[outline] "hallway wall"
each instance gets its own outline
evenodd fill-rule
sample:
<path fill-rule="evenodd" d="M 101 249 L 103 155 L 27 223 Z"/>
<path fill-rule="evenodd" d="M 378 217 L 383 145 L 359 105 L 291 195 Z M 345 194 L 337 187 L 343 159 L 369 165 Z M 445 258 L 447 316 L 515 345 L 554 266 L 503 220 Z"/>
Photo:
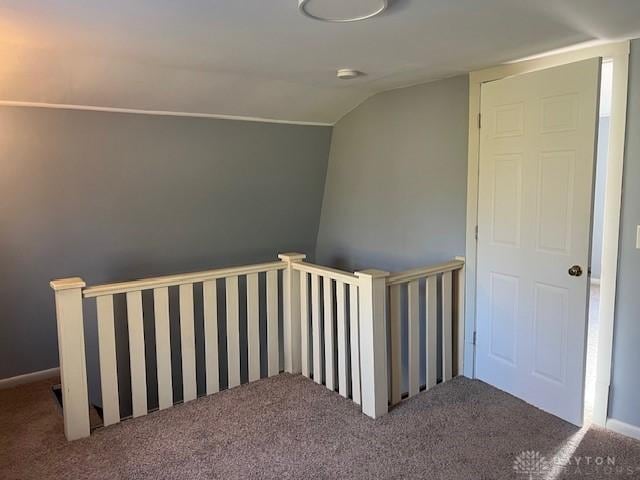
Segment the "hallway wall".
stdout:
<path fill-rule="evenodd" d="M 56 323 L 50 279 L 79 275 L 92 284 L 276 259 L 277 252 L 298 251 L 314 254 L 332 128 L 184 117 L 0 106 L 0 303 L 2 307 L 0 326 L 0 379 L 58 366 Z M 88 359 L 95 362 L 96 346 L 88 344 Z M 87 326 L 95 309 L 87 307 Z"/>
<path fill-rule="evenodd" d="M 468 108 L 468 76 L 464 75 L 421 85 L 382 93 L 369 99 L 338 122 L 334 128 L 316 251 L 318 261 L 351 270 L 373 267 L 395 271 L 450 259 L 455 256 L 464 254 L 465 242 Z"/>

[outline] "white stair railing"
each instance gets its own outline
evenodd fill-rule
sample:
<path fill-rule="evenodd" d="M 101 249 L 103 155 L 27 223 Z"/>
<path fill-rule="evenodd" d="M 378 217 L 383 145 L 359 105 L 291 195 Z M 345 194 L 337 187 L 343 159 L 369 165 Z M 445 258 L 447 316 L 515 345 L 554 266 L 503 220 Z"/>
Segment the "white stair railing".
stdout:
<path fill-rule="evenodd" d="M 380 401 L 382 397 L 386 397 L 386 373 L 384 381 L 379 379 L 380 367 L 386 364 L 386 344 L 384 329 L 384 272 L 370 271 L 352 273 L 303 262 L 292 263 L 292 269 L 299 273 L 301 372 L 305 376 L 319 383 L 362 406 L 363 413 L 374 418 L 386 412 L 386 400 Z M 384 408 L 380 407 L 377 402 L 384 403 Z M 385 392 L 378 391 L 384 386 Z"/>
<path fill-rule="evenodd" d="M 267 366 L 268 377 L 280 373 L 280 353 L 284 355 L 284 371 L 295 374 L 299 373 L 361 405 L 364 414 L 376 418 L 388 412 L 390 379 L 392 405 L 401 399 L 400 384 L 402 376 L 399 338 L 398 289 L 407 283 L 409 294 L 409 394 L 414 395 L 420 389 L 417 385 L 417 290 L 421 278 L 425 278 L 427 301 L 427 388 L 436 383 L 435 354 L 436 276 L 442 276 L 443 382 L 452 376 L 453 330 L 456 326 L 458 360 L 457 371 L 462 371 L 463 260 L 392 275 L 376 269 L 352 273 L 304 262 L 305 255 L 296 253 L 279 254 L 280 261 L 86 287 L 81 278 L 53 280 L 50 284 L 55 293 L 65 435 L 70 440 L 86 437 L 90 432 L 82 300 L 96 298 L 99 357 L 104 427 L 121 421 L 114 320 L 114 295 L 126 296 L 131 386 L 132 414 L 136 417 L 148 414 L 142 291 L 153 291 L 155 341 L 159 410 L 174 406 L 170 334 L 169 287 L 178 287 L 183 402 L 197 399 L 194 298 L 194 284 L 202 283 L 206 395 L 220 390 L 219 371 L 221 360 L 227 367 L 228 389 L 240 385 L 240 302 L 246 301 L 248 382 L 260 379 L 261 344 L 259 331 L 260 305 L 259 275 L 264 275 L 266 284 Z M 283 352 L 279 344 L 278 274 L 282 270 Z M 218 321 L 226 321 L 226 359 L 218 350 Z M 226 319 L 218 316 L 218 281 L 224 282 Z M 387 320 L 391 323 L 391 372 L 387 371 Z M 451 313 L 454 294 L 459 298 L 456 324 Z M 245 276 L 246 298 L 240 298 L 239 278 Z M 387 292 L 391 289 L 391 316 L 387 318 Z M 452 291 L 452 274 L 455 270 L 458 288 Z"/>
<path fill-rule="evenodd" d="M 464 258 L 458 257 L 452 261 L 437 265 L 405 271 L 387 276 L 390 302 L 389 314 L 390 330 L 390 405 L 398 404 L 406 393 L 409 398 L 415 395 L 422 389 L 419 375 L 421 363 L 425 363 L 426 379 L 424 388 L 428 390 L 437 384 L 438 377 L 443 382 L 450 380 L 454 374 L 463 374 L 464 324 Z M 406 392 L 403 386 L 404 378 L 402 324 L 404 317 L 407 322 L 408 363 L 407 368 L 408 388 Z M 439 318 L 441 334 L 441 373 L 438 373 L 437 364 L 438 340 L 437 335 Z M 420 351 L 420 322 L 424 322 L 426 335 L 424 356 Z M 420 288 L 424 291 L 425 304 L 424 315 L 420 315 Z M 438 278 L 441 282 L 440 295 L 441 312 L 438 316 Z M 402 289 L 407 289 L 404 296 Z"/>
<path fill-rule="evenodd" d="M 269 376 L 279 374 L 278 287 L 278 271 L 288 269 L 288 262 L 275 262 L 174 275 L 88 287 L 78 278 L 55 280 L 50 283 L 55 292 L 65 433 L 69 440 L 88 436 L 90 431 L 82 305 L 83 299 L 95 298 L 97 311 L 99 360 L 104 426 L 121 422 L 119 400 L 113 301 L 115 295 L 126 295 L 133 418 L 148 414 L 142 291 L 153 290 L 154 306 L 158 399 L 159 410 L 174 406 L 169 319 L 169 287 L 178 287 L 183 401 L 188 402 L 197 398 L 194 307 L 193 288 L 196 283 L 202 283 L 206 382 L 206 393 L 211 394 L 219 391 L 218 321 L 226 321 L 227 368 L 228 388 L 240 385 L 240 364 L 239 301 L 247 301 L 247 342 L 249 373 L 249 381 L 257 380 L 260 376 L 259 303 L 258 275 L 264 274 L 266 278 L 267 355 Z M 226 319 L 220 319 L 217 310 L 217 284 L 220 279 L 225 284 Z M 240 276 L 246 276 L 246 299 L 240 299 L 238 285 Z M 285 346 L 285 357 L 291 360 L 291 342 Z"/>

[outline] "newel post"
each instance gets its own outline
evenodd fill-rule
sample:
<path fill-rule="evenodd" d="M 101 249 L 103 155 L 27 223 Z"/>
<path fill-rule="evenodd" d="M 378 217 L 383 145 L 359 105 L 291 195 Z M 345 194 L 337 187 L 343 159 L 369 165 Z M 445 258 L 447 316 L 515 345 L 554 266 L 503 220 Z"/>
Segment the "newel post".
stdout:
<path fill-rule="evenodd" d="M 363 413 L 372 418 L 380 417 L 388 412 L 388 388 L 386 326 L 385 322 L 386 302 L 386 278 L 390 273 L 378 270 L 366 270 L 355 273 L 359 278 L 359 299 L 360 359 L 362 406 Z"/>
<path fill-rule="evenodd" d="M 284 346 L 284 355 L 285 371 L 289 373 L 296 374 L 301 372 L 301 324 L 300 301 L 300 272 L 293 268 L 294 263 L 301 262 L 306 258 L 306 254 L 294 253 L 285 253 L 278 256 L 280 260 L 287 263 L 287 267 L 283 272 L 283 312 Z"/>
<path fill-rule="evenodd" d="M 55 294 L 60 372 L 62 391 L 64 426 L 65 435 L 68 440 L 73 440 L 89 436 L 90 432 L 88 394 L 86 368 L 84 332 L 82 305 L 82 290 L 86 285 L 82 279 L 77 277 L 50 281 L 50 285 Z"/>

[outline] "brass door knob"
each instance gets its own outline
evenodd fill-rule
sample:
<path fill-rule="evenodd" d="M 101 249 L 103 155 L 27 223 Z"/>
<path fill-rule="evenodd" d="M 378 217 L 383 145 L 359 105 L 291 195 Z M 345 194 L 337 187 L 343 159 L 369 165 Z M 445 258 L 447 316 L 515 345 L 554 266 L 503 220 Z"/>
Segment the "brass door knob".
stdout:
<path fill-rule="evenodd" d="M 578 265 L 573 265 L 573 266 L 569 268 L 568 272 L 570 276 L 580 277 L 583 273 L 583 272 L 582 268 Z"/>

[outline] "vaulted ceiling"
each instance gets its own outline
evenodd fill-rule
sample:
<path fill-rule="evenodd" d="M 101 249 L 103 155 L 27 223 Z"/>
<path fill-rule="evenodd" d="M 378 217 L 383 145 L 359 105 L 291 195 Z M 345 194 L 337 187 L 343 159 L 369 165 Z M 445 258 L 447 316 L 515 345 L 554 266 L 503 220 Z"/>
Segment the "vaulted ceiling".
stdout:
<path fill-rule="evenodd" d="M 332 123 L 368 97 L 378 92 L 446 77 L 583 42 L 640 37 L 640 0 L 394 0 L 385 15 L 367 21 L 347 24 L 335 24 L 313 21 L 299 14 L 296 0 L 16 0 L 4 0 L 0 5 L 0 101 L 33 102 L 245 116 L 308 122 Z M 351 67 L 368 74 L 351 82 L 335 78 L 336 68 Z"/>

